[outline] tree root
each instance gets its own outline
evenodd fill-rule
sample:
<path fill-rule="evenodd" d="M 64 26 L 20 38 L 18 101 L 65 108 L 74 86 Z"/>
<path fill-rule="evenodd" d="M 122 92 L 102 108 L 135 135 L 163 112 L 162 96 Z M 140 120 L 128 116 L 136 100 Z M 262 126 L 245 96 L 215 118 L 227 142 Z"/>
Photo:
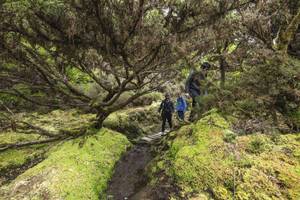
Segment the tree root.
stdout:
<path fill-rule="evenodd" d="M 65 132 L 64 134 L 56 135 L 54 136 L 56 137 L 51 137 L 47 139 L 42 140 L 38 140 L 25 142 L 16 143 L 4 144 L 0 145 L 0 152 L 3 152 L 10 149 L 13 149 L 25 147 L 40 144 L 44 144 L 59 141 L 74 139 L 78 138 L 84 135 L 86 135 L 85 134 L 87 130 L 83 130 L 81 133 L 75 135 L 70 133 Z"/>

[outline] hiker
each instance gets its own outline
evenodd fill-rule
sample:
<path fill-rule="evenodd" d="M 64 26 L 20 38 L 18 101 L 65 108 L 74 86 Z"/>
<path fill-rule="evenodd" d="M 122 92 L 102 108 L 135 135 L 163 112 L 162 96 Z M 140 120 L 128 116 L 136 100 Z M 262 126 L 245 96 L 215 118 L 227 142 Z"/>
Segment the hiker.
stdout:
<path fill-rule="evenodd" d="M 183 94 L 181 93 L 180 92 L 177 99 L 176 108 L 176 112 L 177 110 L 178 117 L 180 121 L 184 121 L 185 115 L 185 113 L 187 109 L 187 103 L 185 99 Z"/>
<path fill-rule="evenodd" d="M 174 107 L 173 103 L 170 98 L 170 95 L 166 93 L 165 98 L 162 102 L 159 108 L 159 113 L 161 113 L 162 119 L 162 133 L 164 133 L 165 129 L 166 121 L 168 121 L 168 123 L 171 130 L 172 128 L 172 115 L 174 111 Z"/>
<path fill-rule="evenodd" d="M 192 107 L 190 116 L 189 121 L 193 121 L 195 116 L 195 111 L 197 104 L 197 98 L 201 95 L 207 95 L 208 93 L 206 85 L 205 86 L 204 82 L 207 76 L 207 73 L 211 66 L 208 62 L 204 62 L 201 66 L 201 72 L 196 72 L 192 71 L 189 76 L 186 82 L 186 91 L 188 92 L 192 99 Z"/>

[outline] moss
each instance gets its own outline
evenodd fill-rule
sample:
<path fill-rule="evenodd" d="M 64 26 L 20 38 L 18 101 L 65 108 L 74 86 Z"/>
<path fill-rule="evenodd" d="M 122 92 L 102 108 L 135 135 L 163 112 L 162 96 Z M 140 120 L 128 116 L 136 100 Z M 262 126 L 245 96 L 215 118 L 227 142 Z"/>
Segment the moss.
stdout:
<path fill-rule="evenodd" d="M 247 151 L 251 153 L 261 153 L 267 150 L 268 149 L 273 148 L 271 147 L 272 143 L 270 139 L 270 138 L 263 136 L 265 135 L 259 134 L 255 134 L 247 137 L 250 137 L 250 141 L 246 148 L 246 152 Z"/>
<path fill-rule="evenodd" d="M 34 140 L 39 139 L 41 136 L 37 134 L 29 134 L 19 133 L 11 131 L 7 131 L 9 132 L 3 132 L 0 134 L 0 138 L 1 144 L 6 144 L 11 143 L 22 142 Z"/>
<path fill-rule="evenodd" d="M 45 152 L 46 146 L 47 145 L 36 145 L 31 147 L 19 149 L 13 149 L 5 151 L 0 153 L 0 173 L 3 171 L 16 167 L 22 166 L 24 164 L 28 161 L 33 159 L 39 155 L 43 154 Z"/>
<path fill-rule="evenodd" d="M 67 131 L 76 133 L 85 128 L 87 128 L 91 126 L 95 117 L 95 115 L 91 114 L 83 114 L 79 113 L 79 111 L 75 109 L 65 111 L 61 110 L 55 110 L 49 113 L 45 114 L 35 113 L 31 113 L 30 115 L 24 114 L 20 114 L 26 122 L 34 123 L 34 124 L 49 131 L 56 132 L 60 130 L 63 131 Z"/>
<path fill-rule="evenodd" d="M 294 134 L 278 135 L 275 142 L 271 135 L 261 134 L 244 135 L 240 136 L 229 130 L 230 124 L 214 110 L 205 114 L 206 116 L 196 123 L 185 127 L 172 134 L 175 138 L 172 142 L 168 142 L 170 147 L 164 155 L 157 157 L 152 165 L 152 182 L 160 185 L 160 179 L 155 179 L 155 174 L 164 173 L 174 185 L 180 188 L 183 198 L 205 194 L 209 194 L 210 198 L 217 199 L 232 199 L 235 193 L 235 199 L 266 199 L 300 199 L 300 176 L 299 172 L 300 166 L 299 150 L 300 145 L 299 134 Z"/>
<path fill-rule="evenodd" d="M 26 197 L 32 199 L 45 199 L 49 198 L 54 199 L 99 199 L 99 195 L 104 198 L 107 184 L 112 174 L 115 163 L 130 144 L 126 137 L 116 132 L 111 131 L 107 129 L 102 129 L 98 133 L 92 136 L 88 136 L 63 143 L 58 146 L 51 151 L 48 158 L 34 167 L 28 170 L 16 179 L 11 184 L 1 188 L 3 195 L 7 198 L 18 199 Z"/>
<path fill-rule="evenodd" d="M 228 143 L 234 143 L 237 136 L 237 134 L 229 130 L 226 130 L 224 134 L 224 136 L 223 140 Z"/>
<path fill-rule="evenodd" d="M 19 165 L 25 162 L 26 161 L 26 157 L 24 156 L 28 153 L 24 151 L 20 151 L 13 149 L 15 150 L 9 150 L 1 153 L 0 162 L 0 169 L 6 168 L 7 166 L 12 165 Z"/>
<path fill-rule="evenodd" d="M 215 112 L 210 112 L 207 116 L 200 120 L 197 124 L 182 128 L 178 131 L 178 135 L 171 145 L 171 147 L 166 156 L 169 162 L 165 162 L 165 164 L 170 163 L 170 165 L 166 165 L 163 167 L 167 169 L 166 173 L 173 177 L 182 190 L 184 194 L 208 190 L 211 186 L 216 185 L 220 178 L 224 175 L 226 176 L 225 173 L 219 176 L 214 176 L 214 169 L 221 166 L 229 168 L 227 160 L 218 159 L 215 154 L 211 154 L 214 148 L 219 148 L 219 144 L 223 141 L 222 136 L 223 134 L 220 127 L 228 128 L 228 123 Z M 225 188 L 217 188 L 214 193 L 218 196 L 227 196 L 228 193 Z M 215 161 L 219 165 L 212 166 Z M 191 128 L 193 131 L 186 135 Z"/>
<path fill-rule="evenodd" d="M 104 126 L 111 129 L 115 130 L 124 134 L 130 139 L 135 139 L 142 135 L 151 133 L 156 132 L 159 130 L 161 122 L 160 121 L 160 116 L 158 113 L 158 109 L 159 103 L 155 103 L 148 106 L 142 107 L 130 108 L 120 111 L 111 114 L 104 122 Z"/>
<path fill-rule="evenodd" d="M 58 130 L 65 131 L 69 131 L 75 134 L 79 132 L 80 130 L 89 128 L 95 116 L 88 114 L 80 114 L 77 110 L 73 109 L 68 111 L 56 110 L 46 114 L 32 113 L 31 114 L 25 113 L 20 113 L 16 114 L 16 118 L 22 120 L 29 122 L 34 125 L 41 127 L 53 133 L 58 132 Z M 0 152 L 0 172 L 3 172 L 3 170 L 10 169 L 21 166 L 28 161 L 45 152 L 52 144 L 46 145 L 37 145 L 29 147 L 10 150 L 4 152 Z M 23 142 L 36 140 L 43 139 L 43 136 L 36 134 L 28 134 L 25 130 L 18 129 L 18 133 L 12 130 L 5 131 L 0 133 L 0 145 L 11 143 Z"/>
<path fill-rule="evenodd" d="M 159 101 L 163 99 L 163 94 L 159 92 L 154 92 L 144 95 L 133 102 L 132 101 L 133 106 L 143 106 L 150 105 L 155 102 Z"/>

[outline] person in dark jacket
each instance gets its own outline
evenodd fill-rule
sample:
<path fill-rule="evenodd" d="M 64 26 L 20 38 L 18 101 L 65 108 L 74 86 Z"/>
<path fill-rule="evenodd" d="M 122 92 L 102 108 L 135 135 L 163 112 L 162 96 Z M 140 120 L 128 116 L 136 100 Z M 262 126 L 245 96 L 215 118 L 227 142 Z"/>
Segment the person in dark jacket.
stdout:
<path fill-rule="evenodd" d="M 165 98 L 162 102 L 159 108 L 159 113 L 161 113 L 162 119 L 162 131 L 164 134 L 166 122 L 168 121 L 168 123 L 171 130 L 172 128 L 172 115 L 174 111 L 174 107 L 173 103 L 170 98 L 170 95 L 166 93 Z"/>
<path fill-rule="evenodd" d="M 192 99 L 192 107 L 190 117 L 190 119 L 188 120 L 193 121 L 195 114 L 195 109 L 197 105 L 197 100 L 195 99 L 201 95 L 207 95 L 207 89 L 203 83 L 205 80 L 207 76 L 207 72 L 210 68 L 211 66 L 208 62 L 204 62 L 201 66 L 201 72 L 196 72 L 192 71 L 189 76 L 186 82 L 186 91 L 188 92 Z"/>
<path fill-rule="evenodd" d="M 185 115 L 185 113 L 187 109 L 187 103 L 183 95 L 181 94 L 180 93 L 177 99 L 176 108 L 176 109 L 178 116 L 179 120 L 180 120 L 184 121 Z"/>

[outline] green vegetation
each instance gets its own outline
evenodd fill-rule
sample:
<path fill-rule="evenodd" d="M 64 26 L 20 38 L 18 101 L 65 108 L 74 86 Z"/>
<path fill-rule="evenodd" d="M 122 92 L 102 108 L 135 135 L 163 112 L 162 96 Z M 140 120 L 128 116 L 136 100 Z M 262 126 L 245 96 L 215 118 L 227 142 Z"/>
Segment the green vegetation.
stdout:
<path fill-rule="evenodd" d="M 47 159 L 36 166 L 28 170 L 10 184 L 1 188 L 2 197 L 18 199 L 22 198 L 39 199 L 51 198 L 76 199 L 99 199 L 99 194 L 103 195 L 113 171 L 114 166 L 116 162 L 122 154 L 130 145 L 126 137 L 116 132 L 111 131 L 107 129 L 103 129 L 97 133 L 97 134 L 59 144 L 53 149 L 51 151 Z"/>
<path fill-rule="evenodd" d="M 92 123 L 92 119 L 94 119 L 94 115 L 88 114 L 81 114 L 75 110 L 63 111 L 59 110 L 55 110 L 47 114 L 29 113 L 19 113 L 14 116 L 15 120 L 21 120 L 35 125 L 48 131 L 52 133 L 63 132 L 67 131 L 75 135 L 79 133 L 82 129 L 89 129 Z M 14 149 L 9 149 L 0 153 L 0 175 L 7 173 L 7 171 L 14 171 L 14 168 L 21 167 L 25 165 L 29 162 L 34 160 L 38 157 L 47 157 L 49 149 L 53 146 L 57 144 L 57 142 L 50 144 L 40 144 Z M 10 130 L 4 131 L 0 133 L 0 145 L 3 145 L 15 143 L 20 143 L 34 141 L 40 141 L 45 139 L 45 136 L 41 135 L 35 130 L 26 129 L 22 129 L 16 128 L 16 130 Z"/>
<path fill-rule="evenodd" d="M 172 193 L 174 199 L 235 199 L 239 200 L 300 199 L 300 6 L 300 1 L 292 0 L 255 1 L 251 0 L 230 1 L 226 0 L 95 0 L 91 1 L 81 0 L 70 1 L 58 0 L 2 0 L 0 4 L 0 171 L 1 199 L 92 199 L 105 198 L 105 192 L 115 164 L 131 142 L 140 145 L 137 141 L 142 135 L 159 132 L 161 123 L 158 107 L 165 93 L 169 93 L 173 101 L 187 90 L 192 98 L 187 98 L 193 122 L 174 122 L 174 131 L 157 143 L 157 156 L 150 166 L 152 181 L 159 186 L 171 185 L 172 189 L 163 191 Z M 208 62 L 205 68 L 202 62 Z"/>
<path fill-rule="evenodd" d="M 5 173 L 6 171 L 14 168 L 23 166 L 27 162 L 35 159 L 35 158 L 44 154 L 45 150 L 47 150 L 48 149 L 44 146 L 38 145 L 40 146 L 32 146 L 31 148 L 17 149 L 13 149 L 5 151 L 0 153 L 0 174 Z"/>
<path fill-rule="evenodd" d="M 249 135 L 239 136 L 229 130 L 230 124 L 216 112 L 212 112 L 193 125 L 186 126 L 175 132 L 169 137 L 176 137 L 173 141 L 167 143 L 170 147 L 163 156 L 158 156 L 153 164 L 151 173 L 155 183 L 160 184 L 160 179 L 156 179 L 155 174 L 163 172 L 173 184 L 180 188 L 181 193 L 181 197 L 190 197 L 196 194 L 210 198 L 227 200 L 235 198 L 240 200 L 253 199 L 296 199 L 300 198 L 300 176 L 299 172 L 300 162 L 299 152 L 300 142 L 300 134 L 290 134 L 274 136 L 260 133 Z"/>
<path fill-rule="evenodd" d="M 49 113 L 45 114 L 35 113 L 25 114 L 27 113 L 21 114 L 23 113 L 19 114 L 23 120 L 30 123 L 34 123 L 37 126 L 45 129 L 46 130 L 53 132 L 59 131 L 63 132 L 64 131 L 69 131 L 75 133 L 82 129 L 88 128 L 88 127 L 92 126 L 93 120 L 95 119 L 95 115 L 91 114 L 83 114 L 78 111 L 79 110 L 74 109 L 70 109 L 66 111 L 60 110 L 54 110 Z"/>

